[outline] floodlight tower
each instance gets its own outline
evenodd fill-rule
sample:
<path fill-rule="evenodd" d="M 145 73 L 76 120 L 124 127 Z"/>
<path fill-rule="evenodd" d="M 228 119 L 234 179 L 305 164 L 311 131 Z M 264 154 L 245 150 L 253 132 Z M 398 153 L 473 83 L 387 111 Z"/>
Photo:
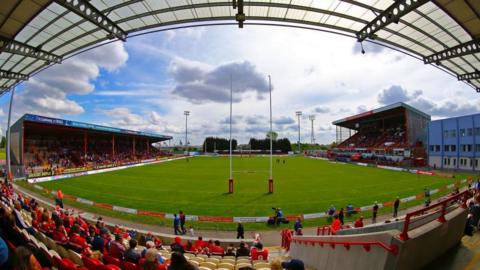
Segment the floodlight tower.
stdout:
<path fill-rule="evenodd" d="M 315 115 L 309 115 L 309 119 L 311 122 L 311 144 L 313 145 L 315 142 L 314 129 L 314 125 Z"/>
<path fill-rule="evenodd" d="M 300 122 L 302 114 L 302 112 L 297 110 L 296 115 L 298 118 L 298 151 L 300 154 L 301 150 L 301 144 L 300 146 L 301 141 L 300 126 Z"/>
<path fill-rule="evenodd" d="M 185 148 L 188 156 L 188 116 L 190 115 L 190 111 L 184 111 L 185 119 Z"/>

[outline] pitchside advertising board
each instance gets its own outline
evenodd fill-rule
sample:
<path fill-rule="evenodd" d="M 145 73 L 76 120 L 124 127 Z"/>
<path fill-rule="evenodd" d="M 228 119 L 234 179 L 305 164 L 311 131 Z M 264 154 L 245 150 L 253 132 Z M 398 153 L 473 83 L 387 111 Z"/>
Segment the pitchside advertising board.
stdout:
<path fill-rule="evenodd" d="M 135 135 L 146 136 L 165 139 L 169 139 L 170 137 L 147 132 L 134 131 L 130 130 L 103 126 L 99 125 L 85 123 L 81 122 L 66 120 L 53 118 L 36 115 L 26 114 L 23 121 L 27 121 L 47 124 L 64 126 L 76 128 L 96 130 L 101 131 L 117 133 L 122 133 L 131 135 Z"/>

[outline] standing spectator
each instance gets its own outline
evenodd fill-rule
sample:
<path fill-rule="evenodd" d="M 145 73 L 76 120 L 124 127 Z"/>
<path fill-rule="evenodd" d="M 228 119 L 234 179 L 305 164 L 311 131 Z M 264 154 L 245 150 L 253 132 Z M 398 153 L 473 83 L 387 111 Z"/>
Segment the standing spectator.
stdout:
<path fill-rule="evenodd" d="M 63 203 L 63 194 L 60 188 L 59 190 L 58 188 L 57 193 L 57 205 L 61 206 L 59 207 L 63 209 L 64 208 Z"/>
<path fill-rule="evenodd" d="M 118 259 L 123 260 L 125 251 L 125 247 L 123 244 L 122 234 L 115 234 L 115 241 L 110 242 L 110 246 L 109 255 L 113 257 Z"/>
<path fill-rule="evenodd" d="M 377 201 L 375 201 L 374 205 L 372 211 L 373 209 L 372 216 L 372 224 L 375 223 L 376 223 L 377 215 L 379 207 L 377 203 Z"/>
<path fill-rule="evenodd" d="M 393 204 L 394 208 L 393 217 L 397 217 L 398 215 L 398 209 L 400 204 L 400 200 L 398 196 L 397 196 L 394 202 L 394 206 Z"/>
<path fill-rule="evenodd" d="M 178 214 L 174 214 L 174 218 L 173 222 L 174 228 L 174 234 L 177 235 L 181 234 L 182 232 L 180 230 L 180 220 L 178 216 L 176 215 Z"/>
<path fill-rule="evenodd" d="M 190 225 L 189 228 L 189 233 L 190 237 L 194 237 L 195 236 L 194 229 L 192 225 Z"/>
<path fill-rule="evenodd" d="M 294 225 L 294 230 L 296 235 L 303 235 L 302 228 L 303 228 L 300 218 L 297 218 L 297 219 Z"/>
<path fill-rule="evenodd" d="M 129 248 L 124 254 L 125 261 L 133 263 L 138 264 L 140 258 L 141 258 L 140 254 L 136 251 L 137 242 L 135 239 L 131 239 L 130 241 L 129 239 Z"/>
<path fill-rule="evenodd" d="M 239 247 L 236 252 L 236 257 L 239 257 L 246 256 L 246 257 L 250 256 L 250 251 L 246 246 L 245 242 L 242 241 L 239 246 Z"/>
<path fill-rule="evenodd" d="M 341 228 L 341 224 L 337 213 L 336 215 L 335 213 L 334 218 L 334 219 L 330 227 L 331 233 L 333 235 L 335 235 L 337 231 L 339 231 Z"/>
<path fill-rule="evenodd" d="M 355 229 L 356 228 L 360 228 L 364 226 L 363 221 L 363 216 L 362 216 L 356 220 L 354 224 Z"/>
<path fill-rule="evenodd" d="M 244 239 L 244 227 L 242 223 L 240 222 L 239 221 L 237 228 L 237 239 Z"/>
<path fill-rule="evenodd" d="M 341 225 L 344 225 L 344 209 L 342 208 L 340 208 L 340 210 L 338 214 Z"/>
<path fill-rule="evenodd" d="M 179 213 L 179 217 L 181 229 L 181 233 L 182 235 L 186 234 L 185 224 L 186 220 L 186 217 L 182 210 L 180 210 Z"/>

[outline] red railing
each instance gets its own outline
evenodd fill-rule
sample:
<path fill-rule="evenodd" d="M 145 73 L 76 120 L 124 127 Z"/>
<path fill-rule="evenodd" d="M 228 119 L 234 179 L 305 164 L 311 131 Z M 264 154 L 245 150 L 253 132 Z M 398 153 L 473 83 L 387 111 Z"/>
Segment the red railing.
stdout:
<path fill-rule="evenodd" d="M 378 246 L 395 255 L 398 253 L 398 246 L 394 244 L 389 245 L 384 243 L 380 241 L 337 241 L 319 240 L 297 239 L 292 239 L 293 243 L 306 244 L 306 245 L 310 244 L 313 246 L 318 243 L 322 247 L 325 245 L 330 245 L 333 250 L 337 245 L 344 246 L 348 251 L 351 246 L 362 246 L 368 253 L 371 249 L 371 246 Z"/>
<path fill-rule="evenodd" d="M 445 216 L 447 207 L 459 200 L 463 201 L 462 202 L 461 208 L 465 208 L 467 207 L 466 203 L 469 195 L 469 191 L 465 189 L 465 191 L 449 197 L 439 202 L 412 212 L 406 214 L 405 219 L 403 230 L 399 236 L 401 240 L 405 241 L 409 239 L 408 232 L 412 217 L 418 216 L 419 215 L 423 215 L 426 211 L 437 208 L 441 207 L 440 212 L 440 216 L 437 220 L 440 222 L 445 222 Z"/>
<path fill-rule="evenodd" d="M 331 226 L 327 225 L 328 226 L 318 227 L 317 228 L 317 236 L 324 235 L 332 235 L 331 230 Z M 352 227 L 348 225 L 343 225 L 342 224 L 341 229 L 349 229 Z"/>

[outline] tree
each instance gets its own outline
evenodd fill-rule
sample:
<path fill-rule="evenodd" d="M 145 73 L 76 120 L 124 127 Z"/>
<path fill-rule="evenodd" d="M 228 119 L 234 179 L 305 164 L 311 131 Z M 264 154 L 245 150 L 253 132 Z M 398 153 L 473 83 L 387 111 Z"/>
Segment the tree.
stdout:
<path fill-rule="evenodd" d="M 209 152 L 213 152 L 218 150 L 220 151 L 229 150 L 230 148 L 230 143 L 228 139 L 223 138 L 209 137 L 205 138 L 205 139 L 202 147 L 204 151 Z M 232 139 L 232 150 L 235 150 L 237 147 L 237 141 L 234 139 Z"/>
<path fill-rule="evenodd" d="M 273 131 L 269 132 L 271 131 L 267 132 L 266 137 L 266 139 L 270 140 L 270 134 L 271 136 L 273 141 L 276 141 L 278 137 L 278 134 L 275 132 Z"/>
<path fill-rule="evenodd" d="M 0 148 L 5 148 L 6 146 L 6 139 L 3 135 L 0 140 Z"/>

